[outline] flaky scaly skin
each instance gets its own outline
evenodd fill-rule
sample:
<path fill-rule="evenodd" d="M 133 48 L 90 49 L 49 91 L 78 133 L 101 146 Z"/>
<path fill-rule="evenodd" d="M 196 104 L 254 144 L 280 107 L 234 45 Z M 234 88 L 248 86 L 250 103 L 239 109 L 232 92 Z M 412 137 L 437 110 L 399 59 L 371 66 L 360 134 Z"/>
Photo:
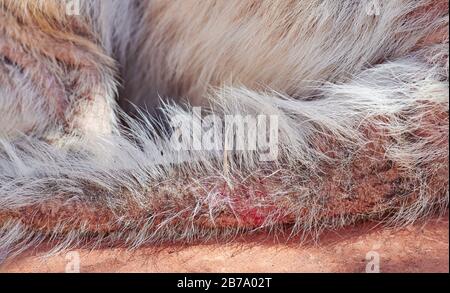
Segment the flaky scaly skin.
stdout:
<path fill-rule="evenodd" d="M 148 243 L 183 241 L 188 242 L 221 238 L 227 240 L 238 234 L 265 231 L 317 236 L 323 229 L 334 229 L 372 218 L 397 227 L 448 210 L 448 4 L 444 1 L 425 0 L 347 1 L 247 1 L 83 0 L 79 15 L 68 15 L 62 1 L 0 0 L 0 251 L 14 255 L 45 240 L 56 250 L 83 245 L 123 245 L 134 247 Z M 279 121 L 277 161 L 261 162 L 256 151 L 231 152 L 177 151 L 170 146 L 170 131 L 163 126 L 173 116 L 192 113 L 183 103 L 203 106 L 216 115 L 277 115 Z M 130 101 L 148 113 L 144 114 L 130 106 Z M 181 103 L 160 102 L 159 97 Z M 119 103 L 134 119 L 119 109 Z"/>

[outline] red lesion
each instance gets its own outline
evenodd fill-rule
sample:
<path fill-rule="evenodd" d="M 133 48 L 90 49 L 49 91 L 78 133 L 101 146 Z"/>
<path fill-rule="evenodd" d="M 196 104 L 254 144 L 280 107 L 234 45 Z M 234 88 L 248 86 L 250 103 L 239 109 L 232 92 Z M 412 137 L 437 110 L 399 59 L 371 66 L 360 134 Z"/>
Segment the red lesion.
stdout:
<path fill-rule="evenodd" d="M 231 202 L 231 207 L 234 220 L 230 219 L 227 222 L 235 222 L 231 226 L 250 227 L 260 227 L 264 225 L 269 218 L 277 218 L 277 208 L 273 200 L 271 193 L 268 188 L 267 184 L 273 184 L 273 182 L 266 182 L 264 178 L 260 177 L 254 177 L 230 187 L 226 181 L 219 185 L 219 189 L 218 196 L 222 198 L 228 198 Z"/>

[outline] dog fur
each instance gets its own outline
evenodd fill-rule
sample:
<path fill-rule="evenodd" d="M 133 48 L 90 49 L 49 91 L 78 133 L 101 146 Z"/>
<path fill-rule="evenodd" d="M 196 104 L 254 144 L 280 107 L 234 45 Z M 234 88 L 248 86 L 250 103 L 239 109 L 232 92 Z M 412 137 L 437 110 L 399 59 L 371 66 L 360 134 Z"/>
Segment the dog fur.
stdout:
<path fill-rule="evenodd" d="M 66 15 L 64 1 L 52 0 L 33 1 L 0 0 L 0 250 L 14 255 L 48 240 L 55 252 L 72 246 L 119 245 L 134 247 L 149 243 L 222 239 L 228 240 L 236 235 L 258 231 L 316 236 L 325 229 L 334 229 L 370 218 L 398 227 L 448 210 L 448 5 L 445 1 L 423 0 L 356 1 L 288 0 L 203 1 L 199 0 L 83 0 L 79 17 Z M 170 146 L 170 131 L 164 121 L 176 115 L 191 113 L 189 105 L 200 105 L 219 115 L 279 115 L 279 158 L 273 162 L 260 162 L 256 151 L 235 152 L 175 151 Z"/>

